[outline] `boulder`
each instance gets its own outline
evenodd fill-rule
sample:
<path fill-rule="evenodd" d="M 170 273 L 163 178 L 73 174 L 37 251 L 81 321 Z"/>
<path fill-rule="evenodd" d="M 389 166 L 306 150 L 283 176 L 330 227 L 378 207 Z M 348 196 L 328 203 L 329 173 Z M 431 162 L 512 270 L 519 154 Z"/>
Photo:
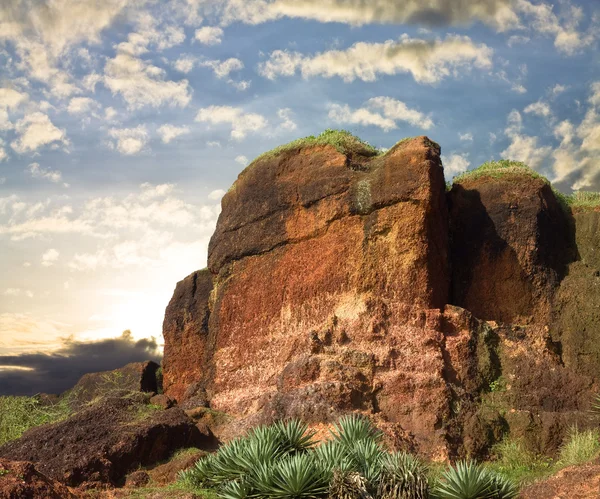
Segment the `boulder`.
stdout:
<path fill-rule="evenodd" d="M 105 485 L 123 485 L 125 476 L 139 467 L 151 465 L 165 460 L 177 449 L 202 445 L 211 439 L 209 435 L 202 435 L 191 419 L 180 409 L 157 410 L 146 404 L 144 396 L 140 393 L 138 397 L 106 398 L 81 411 L 64 421 L 31 429 L 19 439 L 0 447 L 0 456 L 9 459 L 33 462 L 39 471 L 49 477 L 70 486 L 87 488 Z"/>
<path fill-rule="evenodd" d="M 74 387 L 63 395 L 68 397 L 73 406 L 77 408 L 108 395 L 124 391 L 158 393 L 157 378 L 157 371 L 160 367 L 156 362 L 147 361 L 145 362 L 131 363 L 121 368 L 110 371 L 85 374 Z"/>
<path fill-rule="evenodd" d="M 19 461 L 13 461 L 0 458 L 0 498 L 5 499 L 76 499 L 76 495 L 67 487 L 57 481 L 50 478 L 39 472 L 32 463 Z"/>

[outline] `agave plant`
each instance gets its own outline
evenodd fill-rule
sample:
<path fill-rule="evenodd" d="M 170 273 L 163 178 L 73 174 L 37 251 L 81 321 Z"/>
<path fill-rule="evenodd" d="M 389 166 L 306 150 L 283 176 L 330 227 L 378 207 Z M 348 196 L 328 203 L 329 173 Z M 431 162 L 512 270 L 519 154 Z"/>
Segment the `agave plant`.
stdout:
<path fill-rule="evenodd" d="M 367 482 L 359 473 L 350 471 L 345 471 L 338 469 L 334 471 L 334 473 L 329 485 L 329 499 L 372 499 L 372 498 L 367 489 Z"/>
<path fill-rule="evenodd" d="M 417 458 L 407 453 L 399 452 L 398 453 L 386 454 L 381 458 L 381 474 L 379 482 L 378 495 L 379 499 L 429 499 L 429 486 L 427 476 L 427 467 L 420 462 Z"/>
<path fill-rule="evenodd" d="M 345 445 L 350 447 L 355 443 L 362 440 L 372 440 L 378 442 L 382 439 L 382 433 L 374 427 L 370 421 L 365 417 L 353 414 L 341 417 L 338 423 L 334 424 L 334 430 L 331 432 L 334 439 Z"/>
<path fill-rule="evenodd" d="M 218 496 L 223 499 L 247 499 L 253 497 L 252 493 L 252 489 L 248 483 L 244 481 L 232 481 L 223 486 L 221 490 L 219 491 Z"/>
<path fill-rule="evenodd" d="M 435 489 L 435 497 L 439 499 L 490 499 L 494 498 L 494 491 L 492 488 L 492 481 L 490 473 L 475 463 L 470 461 L 460 461 L 453 467 L 448 470 L 442 475 L 442 479 L 437 485 Z"/>
<path fill-rule="evenodd" d="M 490 487 L 493 499 L 515 499 L 519 494 L 519 487 L 511 480 L 501 475 L 492 472 L 488 472 L 490 476 Z"/>
<path fill-rule="evenodd" d="M 214 464 L 215 460 L 215 454 L 209 454 L 195 463 L 193 467 L 188 470 L 179 473 L 179 480 L 194 488 L 200 488 L 215 486 L 218 482 L 215 478 Z"/>
<path fill-rule="evenodd" d="M 350 457 L 355 471 L 359 472 L 366 480 L 368 485 L 369 489 L 375 489 L 381 472 L 381 460 L 385 453 L 382 447 L 377 441 L 371 440 L 359 440 L 353 444 L 350 450 Z"/>
<path fill-rule="evenodd" d="M 262 493 L 259 497 L 263 496 L 279 499 L 317 499 L 324 496 L 328 491 L 328 481 L 322 470 L 311 457 L 313 456 L 305 454 L 297 454 L 278 461 L 273 468 L 273 473 L 271 478 L 271 482 L 268 487 L 260 491 Z"/>
<path fill-rule="evenodd" d="M 350 471 L 353 469 L 353 463 L 350 451 L 346 446 L 337 441 L 330 440 L 315 448 L 312 454 L 315 460 L 324 472 L 330 477 L 331 477 L 335 470 Z"/>
<path fill-rule="evenodd" d="M 290 453 L 304 452 L 314 447 L 315 443 L 313 439 L 316 433 L 313 431 L 309 431 L 308 425 L 303 423 L 298 420 L 290 420 L 288 421 L 282 421 L 276 424 L 275 427 L 282 446 L 283 451 Z"/>

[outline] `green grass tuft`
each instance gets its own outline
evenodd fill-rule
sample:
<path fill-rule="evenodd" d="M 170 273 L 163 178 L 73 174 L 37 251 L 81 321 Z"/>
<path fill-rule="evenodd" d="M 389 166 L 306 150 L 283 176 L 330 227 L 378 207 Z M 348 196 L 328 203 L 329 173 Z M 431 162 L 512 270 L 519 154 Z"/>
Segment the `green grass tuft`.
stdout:
<path fill-rule="evenodd" d="M 577 428 L 573 428 L 570 433 L 567 440 L 560 449 L 559 457 L 557 465 L 562 468 L 570 466 L 579 465 L 586 463 L 600 456 L 600 430 L 596 429 L 583 431 L 579 431 Z"/>
<path fill-rule="evenodd" d="M 595 209 L 600 208 L 600 192 L 580 191 L 575 191 L 569 198 L 569 204 L 573 209 L 578 210 Z"/>
<path fill-rule="evenodd" d="M 506 439 L 494 446 L 493 451 L 497 457 L 497 459 L 485 465 L 486 468 L 500 475 L 505 477 L 518 484 L 523 485 L 551 475 L 554 471 L 551 460 L 546 457 L 538 455 L 527 450 L 523 442 L 517 439 Z"/>
<path fill-rule="evenodd" d="M 0 396 L 0 445 L 19 438 L 24 432 L 31 428 L 45 424 L 57 422 L 67 418 L 71 414 L 71 410 L 68 398 L 63 398 L 59 402 L 47 405 L 42 403 L 38 396 L 31 397 L 11 396 Z"/>
<path fill-rule="evenodd" d="M 379 155 L 380 151 L 376 148 L 345 130 L 328 129 L 317 136 L 310 136 L 298 139 L 284 145 L 279 146 L 258 156 L 250 165 L 262 160 L 273 158 L 285 152 L 300 148 L 330 145 L 334 147 L 341 153 L 346 155 L 353 154 L 370 157 Z"/>

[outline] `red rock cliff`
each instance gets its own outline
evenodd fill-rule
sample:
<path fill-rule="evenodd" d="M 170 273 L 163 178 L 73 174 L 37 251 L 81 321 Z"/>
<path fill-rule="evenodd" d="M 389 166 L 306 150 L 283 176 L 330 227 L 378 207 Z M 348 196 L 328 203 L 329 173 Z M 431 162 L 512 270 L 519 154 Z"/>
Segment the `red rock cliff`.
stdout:
<path fill-rule="evenodd" d="M 508 432 L 531 436 L 531 446 L 546 451 L 554 450 L 567 426 L 582 419 L 594 380 L 588 373 L 563 367 L 559 342 L 553 340 L 546 325 L 554 309 L 554 297 L 569 264 L 576 256 L 571 222 L 544 181 L 527 178 L 482 179 L 454 187 L 447 197 L 439 146 L 425 137 L 402 141 L 381 157 L 364 148 L 341 154 L 334 146 L 297 147 L 260 158 L 243 172 L 222 201 L 222 212 L 209 247 L 208 270 L 195 273 L 178 284 L 165 316 L 164 382 L 167 393 L 180 401 L 229 413 L 243 426 L 297 416 L 313 423 L 330 421 L 344 411 L 357 410 L 370 414 L 407 445 L 440 459 L 461 455 L 481 455 Z M 555 390 L 562 391 L 550 404 L 544 396 Z M 503 386 L 501 393 L 490 393 L 495 386 Z"/>

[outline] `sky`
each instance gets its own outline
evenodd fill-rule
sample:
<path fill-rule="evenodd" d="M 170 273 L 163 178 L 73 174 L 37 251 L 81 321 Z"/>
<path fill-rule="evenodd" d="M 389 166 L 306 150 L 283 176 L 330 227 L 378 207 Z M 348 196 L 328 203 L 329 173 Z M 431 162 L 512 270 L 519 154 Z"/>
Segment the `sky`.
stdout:
<path fill-rule="evenodd" d="M 560 190 L 600 190 L 600 1 L 594 0 L 106 0 L 3 0 L 0 5 L 0 380 L 0 394 L 60 388 L 72 379 L 64 371 L 78 372 L 88 363 L 93 370 L 160 354 L 162 319 L 176 282 L 206 265 L 208 243 L 220 211 L 220 199 L 242 170 L 255 156 L 280 144 L 330 128 L 345 128 L 377 147 L 388 148 L 406 136 L 427 135 L 441 145 L 446 179 L 491 159 L 508 158 L 523 161 L 551 179 Z M 58 377 L 64 382 L 39 384 L 39 380 Z"/>

